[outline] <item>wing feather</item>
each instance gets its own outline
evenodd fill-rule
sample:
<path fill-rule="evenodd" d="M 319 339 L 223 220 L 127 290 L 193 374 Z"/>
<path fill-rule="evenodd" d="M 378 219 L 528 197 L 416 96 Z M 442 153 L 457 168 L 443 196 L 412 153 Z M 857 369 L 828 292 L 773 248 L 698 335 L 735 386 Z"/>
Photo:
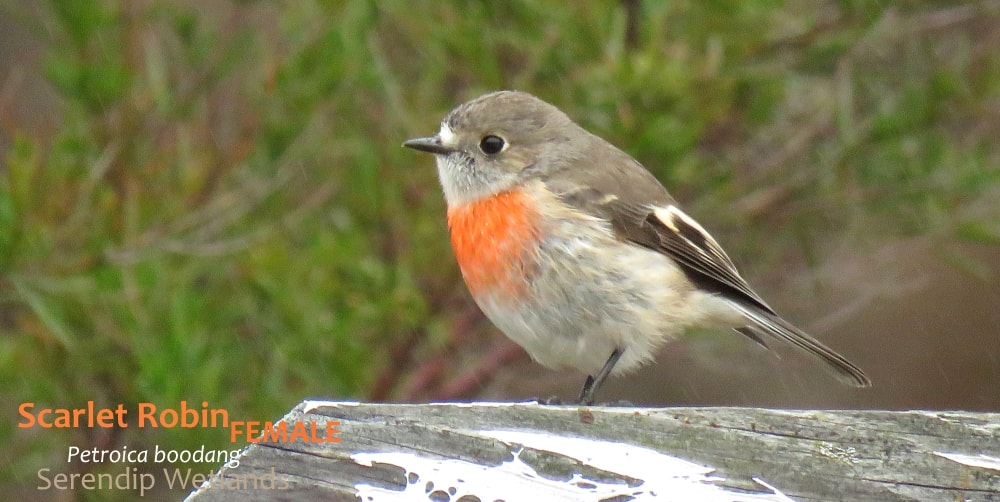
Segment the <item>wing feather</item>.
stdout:
<path fill-rule="evenodd" d="M 663 208 L 655 208 L 649 213 L 644 223 L 654 228 L 660 239 L 660 250 L 673 258 L 691 273 L 697 275 L 696 283 L 710 290 L 729 292 L 731 298 L 745 301 L 770 313 L 775 313 L 766 302 L 750 288 L 749 284 L 741 277 L 735 265 L 714 238 L 695 221 L 674 205 Z"/>
<path fill-rule="evenodd" d="M 824 361 L 843 382 L 859 387 L 867 387 L 872 384 L 863 371 L 841 356 L 783 319 L 755 293 L 741 276 L 732 261 L 712 236 L 693 219 L 682 211 L 664 194 L 665 204 L 649 203 L 643 204 L 624 202 L 616 194 L 603 192 L 593 188 L 575 187 L 558 193 L 565 203 L 591 214 L 598 215 L 610 222 L 613 230 L 619 238 L 664 254 L 679 264 L 689 278 L 704 290 L 715 292 L 726 298 L 747 320 L 747 326 L 734 329 L 766 348 L 765 337 L 782 340 Z"/>
<path fill-rule="evenodd" d="M 732 261 L 710 234 L 669 200 L 666 205 L 640 204 L 623 201 L 618 197 L 593 188 L 577 187 L 559 194 L 564 202 L 588 213 L 598 215 L 611 222 L 612 228 L 620 238 L 669 256 L 679 264 L 691 280 L 704 289 L 724 294 L 732 299 L 741 300 L 770 313 L 775 313 L 759 295 L 755 293 L 740 275 Z"/>

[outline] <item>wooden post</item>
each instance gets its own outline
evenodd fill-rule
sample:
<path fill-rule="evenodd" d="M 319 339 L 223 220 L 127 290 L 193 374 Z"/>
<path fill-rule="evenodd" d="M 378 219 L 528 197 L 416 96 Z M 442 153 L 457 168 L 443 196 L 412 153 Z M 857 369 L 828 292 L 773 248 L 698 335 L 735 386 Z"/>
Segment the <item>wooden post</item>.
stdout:
<path fill-rule="evenodd" d="M 553 406 L 530 403 L 489 403 L 417 405 L 308 401 L 301 403 L 240 456 L 236 467 L 225 466 L 186 500 L 193 502 L 275 500 L 509 500 L 770 500 L 973 501 L 1000 500 L 1000 413 L 941 411 L 799 411 L 744 408 L 648 408 Z"/>

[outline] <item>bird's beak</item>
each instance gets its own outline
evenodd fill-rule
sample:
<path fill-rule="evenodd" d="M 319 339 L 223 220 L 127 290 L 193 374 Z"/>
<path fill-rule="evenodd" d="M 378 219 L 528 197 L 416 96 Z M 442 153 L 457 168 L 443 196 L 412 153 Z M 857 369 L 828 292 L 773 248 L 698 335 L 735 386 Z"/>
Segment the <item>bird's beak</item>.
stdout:
<path fill-rule="evenodd" d="M 430 137 L 409 139 L 402 144 L 402 146 L 439 155 L 446 155 L 455 151 L 454 148 L 444 145 L 438 135 Z"/>

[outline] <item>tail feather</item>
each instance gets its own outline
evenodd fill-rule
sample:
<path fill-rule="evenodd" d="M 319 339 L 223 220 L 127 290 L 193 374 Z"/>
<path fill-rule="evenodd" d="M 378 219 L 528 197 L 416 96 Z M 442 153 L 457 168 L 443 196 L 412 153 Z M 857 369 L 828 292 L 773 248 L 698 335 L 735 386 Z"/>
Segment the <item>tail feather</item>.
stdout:
<path fill-rule="evenodd" d="M 838 379 L 849 385 L 857 387 L 871 387 L 871 381 L 862 370 L 842 356 L 775 314 L 764 312 L 756 308 L 735 304 L 736 308 L 746 316 L 748 323 L 747 327 L 737 329 L 737 331 L 753 339 L 766 347 L 763 341 L 765 337 L 775 338 L 786 342 L 822 360 L 833 372 Z"/>

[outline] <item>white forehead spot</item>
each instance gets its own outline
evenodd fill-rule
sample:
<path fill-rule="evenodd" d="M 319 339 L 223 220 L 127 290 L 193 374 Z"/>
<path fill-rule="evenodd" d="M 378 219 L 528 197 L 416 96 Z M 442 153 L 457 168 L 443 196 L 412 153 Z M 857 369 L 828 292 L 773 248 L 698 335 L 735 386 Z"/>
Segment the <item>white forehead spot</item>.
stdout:
<path fill-rule="evenodd" d="M 442 144 L 449 147 L 454 147 L 458 145 L 458 138 L 446 123 L 442 122 L 440 130 L 438 134 Z"/>

